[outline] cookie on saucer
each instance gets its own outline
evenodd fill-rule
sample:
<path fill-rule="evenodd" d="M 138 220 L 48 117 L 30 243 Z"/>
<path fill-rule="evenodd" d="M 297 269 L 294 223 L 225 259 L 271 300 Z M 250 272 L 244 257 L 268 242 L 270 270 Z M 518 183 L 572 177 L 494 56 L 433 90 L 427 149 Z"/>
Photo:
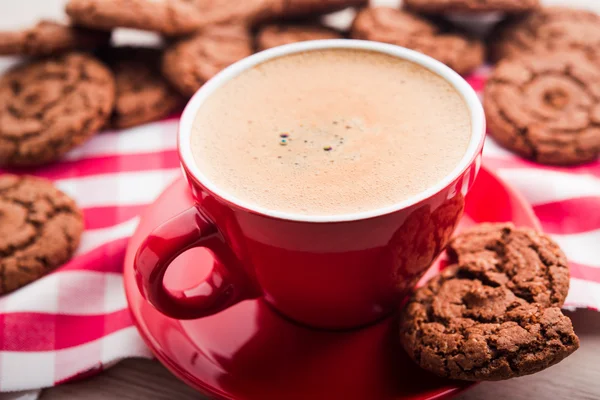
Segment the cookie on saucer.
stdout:
<path fill-rule="evenodd" d="M 429 13 L 451 13 L 455 12 L 462 13 L 483 13 L 492 12 L 515 13 L 524 13 L 536 9 L 540 4 L 540 0 L 404 0 L 405 7 L 416 12 Z"/>
<path fill-rule="evenodd" d="M 127 46 L 111 48 L 105 51 L 104 58 L 115 75 L 116 89 L 116 95 L 115 104 L 111 119 L 111 128 L 122 129 L 161 119 L 184 105 L 184 99 L 167 81 L 160 72 L 160 64 L 162 53 L 160 49 Z"/>
<path fill-rule="evenodd" d="M 579 340 L 575 334 L 570 320 L 560 311 L 568 290 L 569 275 L 565 256 L 551 239 L 530 229 L 516 228 L 509 224 L 483 224 L 457 237 L 450 245 L 451 259 L 456 262 L 415 292 L 403 312 L 400 329 L 401 343 L 412 359 L 424 369 L 446 378 L 472 381 L 508 379 L 538 372 L 559 362 L 579 348 Z"/>
<path fill-rule="evenodd" d="M 543 164 L 566 165 L 579 164 L 595 160 L 600 154 L 600 89 L 598 85 L 600 81 L 600 68 L 586 58 L 583 54 L 573 51 L 544 53 L 503 60 L 492 73 L 485 88 L 484 103 L 490 135 L 502 146 L 522 156 Z"/>
<path fill-rule="evenodd" d="M 90 55 L 74 52 L 43 59 L 16 66 L 0 78 L 0 166 L 31 166 L 45 164 L 59 159 L 68 151 L 89 139 L 105 124 L 112 111 L 115 95 L 115 85 L 113 75 L 107 67 Z"/>
<path fill-rule="evenodd" d="M 424 18 L 408 12 L 387 7 L 372 7 L 361 10 L 354 21 L 351 32 L 351 38 L 369 40 L 394 44 L 418 51 L 430 56 L 442 62 L 461 74 L 467 74 L 483 64 L 485 51 L 482 42 L 457 32 L 451 32 L 441 28 Z"/>
<path fill-rule="evenodd" d="M 0 295 L 17 289 L 37 279 L 65 263 L 71 258 L 78 246 L 83 230 L 83 215 L 73 200 L 57 189 L 48 181 L 37 178 L 5 174 L 0 177 Z"/>
<path fill-rule="evenodd" d="M 192 33 L 202 26 L 202 17 L 193 0 L 162 0 L 158 1 L 146 0 L 69 0 L 66 6 L 66 12 L 73 21 L 78 25 L 101 30 L 111 30 L 118 27 L 131 28 L 158 32 L 168 36 L 180 36 Z"/>
<path fill-rule="evenodd" d="M 93 49 L 107 44 L 110 39 L 110 32 L 96 31 L 72 26 L 56 22 L 46 20 L 42 20 L 32 27 L 26 29 L 14 31 L 0 31 L 0 55 L 12 55 L 45 56 L 72 50 L 81 49 Z"/>
<path fill-rule="evenodd" d="M 252 54 L 253 50 L 252 39 L 247 29 L 240 25 L 225 25 L 208 28 L 193 36 L 175 43 L 165 50 L 162 61 L 162 72 L 169 82 L 185 96 L 191 96 L 207 81 L 227 66 Z"/>
<path fill-rule="evenodd" d="M 600 15 L 586 10 L 555 6 L 542 8 L 523 17 L 509 20 L 499 25 L 493 35 L 494 40 L 491 47 L 491 56 L 496 60 L 542 52 L 568 51 L 575 50 L 585 52 L 589 59 L 600 61 Z"/>
<path fill-rule="evenodd" d="M 255 39 L 257 51 L 263 50 L 287 44 L 305 41 L 331 39 L 340 39 L 344 37 L 338 32 L 332 29 L 327 28 L 323 26 L 315 25 L 285 24 L 270 24 L 261 27 L 258 31 Z"/>

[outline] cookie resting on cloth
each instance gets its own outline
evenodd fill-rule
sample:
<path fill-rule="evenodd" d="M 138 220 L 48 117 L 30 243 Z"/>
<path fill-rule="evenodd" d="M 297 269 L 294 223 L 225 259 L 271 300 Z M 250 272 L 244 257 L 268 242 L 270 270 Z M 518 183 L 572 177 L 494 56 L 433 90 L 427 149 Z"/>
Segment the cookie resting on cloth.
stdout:
<path fill-rule="evenodd" d="M 492 34 L 491 55 L 496 61 L 504 58 L 517 57 L 534 53 L 545 52 L 568 51 L 575 50 L 584 52 L 589 59 L 600 63 L 600 16 L 592 11 L 555 6 L 539 9 L 522 17 L 510 18 L 498 25 Z"/>
<path fill-rule="evenodd" d="M 110 70 L 93 56 L 81 53 L 73 52 L 18 65 L 0 77 L 0 166 L 30 166 L 46 164 L 59 159 L 68 151 L 83 143 L 97 133 L 111 115 L 115 97 L 115 84 L 113 75 Z"/>
<path fill-rule="evenodd" d="M 0 177 L 0 295 L 15 290 L 33 281 L 60 266 L 69 260 L 78 246 L 83 229 L 83 216 L 73 200 L 53 186 L 51 182 L 33 177 L 5 174 Z"/>
<path fill-rule="evenodd" d="M 579 164 L 595 160 L 600 153 L 600 68 L 579 52 L 563 52 L 541 53 L 535 55 L 503 60 L 492 73 L 486 85 L 484 93 L 484 104 L 488 125 L 488 132 L 500 145 L 522 156 L 544 164 L 567 165 Z"/>
<path fill-rule="evenodd" d="M 467 74 L 483 64 L 485 51 L 482 42 L 458 32 L 439 27 L 427 19 L 412 13 L 387 7 L 372 7 L 361 10 L 354 21 L 351 31 L 351 37 L 355 39 L 368 40 L 389 43 L 408 48 L 423 53 L 440 61 L 461 74 Z"/>

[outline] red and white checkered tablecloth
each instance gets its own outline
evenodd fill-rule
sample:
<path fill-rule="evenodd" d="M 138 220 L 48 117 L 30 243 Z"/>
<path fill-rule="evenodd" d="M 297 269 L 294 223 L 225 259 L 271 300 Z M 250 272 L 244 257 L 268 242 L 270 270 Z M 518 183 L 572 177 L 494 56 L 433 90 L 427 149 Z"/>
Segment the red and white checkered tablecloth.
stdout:
<path fill-rule="evenodd" d="M 84 210 L 86 227 L 81 244 L 74 259 L 58 270 L 18 291 L 0 298 L 0 391 L 12 391 L 48 387 L 102 370 L 124 358 L 151 356 L 132 323 L 123 290 L 122 265 L 128 238 L 136 228 L 140 212 L 180 175 L 176 145 L 177 117 L 127 130 L 101 133 L 83 146 L 71 152 L 65 160 L 57 164 L 31 171 L 34 175 L 51 179 L 61 189 L 73 197 Z M 520 159 L 504 150 L 488 139 L 485 150 L 484 164 L 497 171 L 500 176 L 519 190 L 530 201 L 545 230 L 562 246 L 571 263 L 571 289 L 565 306 L 600 309 L 600 161 L 574 168 L 545 167 Z M 468 79 L 478 91 L 483 87 L 487 70 L 483 69 Z"/>

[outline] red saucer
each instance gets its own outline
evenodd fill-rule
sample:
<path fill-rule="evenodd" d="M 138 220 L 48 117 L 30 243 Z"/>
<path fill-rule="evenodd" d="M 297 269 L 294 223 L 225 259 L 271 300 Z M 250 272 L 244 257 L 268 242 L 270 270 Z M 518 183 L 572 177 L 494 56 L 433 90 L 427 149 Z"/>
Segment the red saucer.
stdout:
<path fill-rule="evenodd" d="M 445 380 L 420 370 L 397 346 L 394 319 L 390 318 L 374 326 L 351 332 L 331 332 L 314 330 L 297 325 L 283 318 L 260 300 L 245 301 L 215 316 L 192 321 L 179 321 L 163 316 L 140 297 L 133 275 L 132 261 L 136 250 L 142 239 L 153 228 L 191 205 L 192 201 L 184 181 L 179 180 L 166 190 L 144 215 L 136 232 L 130 241 L 124 267 L 125 289 L 134 320 L 143 338 L 159 360 L 181 379 L 198 390 L 218 398 L 231 399 L 312 399 L 403 399 L 420 400 L 446 398 L 469 387 L 469 383 Z M 460 228 L 480 222 L 511 221 L 517 225 L 539 228 L 539 224 L 531 209 L 523 199 L 487 170 L 483 169 L 469 196 L 468 206 Z M 169 288 L 187 289 L 201 281 L 212 266 L 212 258 L 208 252 L 198 249 L 189 251 L 177 259 L 165 278 L 165 283 Z M 438 271 L 434 266 L 428 275 Z"/>

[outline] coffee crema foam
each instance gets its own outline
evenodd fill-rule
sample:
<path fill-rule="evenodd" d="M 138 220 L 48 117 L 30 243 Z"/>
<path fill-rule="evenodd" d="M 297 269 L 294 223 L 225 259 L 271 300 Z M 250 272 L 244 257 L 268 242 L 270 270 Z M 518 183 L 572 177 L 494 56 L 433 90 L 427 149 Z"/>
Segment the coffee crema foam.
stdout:
<path fill-rule="evenodd" d="M 330 49 L 293 54 L 270 60 L 242 73 L 216 90 L 200 108 L 194 121 L 191 139 L 192 152 L 199 169 L 220 189 L 243 201 L 276 211 L 315 216 L 347 214 L 379 209 L 410 198 L 439 182 L 456 167 L 465 154 L 471 137 L 470 112 L 462 96 L 443 78 L 416 64 L 384 54 L 362 50 Z"/>

